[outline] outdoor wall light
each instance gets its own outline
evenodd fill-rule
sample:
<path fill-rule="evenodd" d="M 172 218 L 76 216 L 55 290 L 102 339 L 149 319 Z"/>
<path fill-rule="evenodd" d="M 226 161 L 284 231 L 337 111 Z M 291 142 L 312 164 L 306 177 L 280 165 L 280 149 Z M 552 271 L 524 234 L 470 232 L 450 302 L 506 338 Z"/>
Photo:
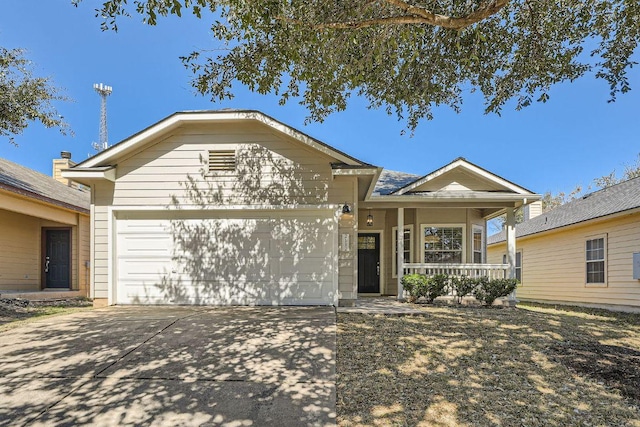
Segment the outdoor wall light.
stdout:
<path fill-rule="evenodd" d="M 351 212 L 352 211 L 350 206 L 345 202 L 342 209 L 342 213 L 345 214 L 350 214 Z"/>
<path fill-rule="evenodd" d="M 373 224 L 374 219 L 372 215 L 371 214 L 371 210 L 369 209 L 366 221 L 366 225 L 370 227 L 374 225 Z"/>

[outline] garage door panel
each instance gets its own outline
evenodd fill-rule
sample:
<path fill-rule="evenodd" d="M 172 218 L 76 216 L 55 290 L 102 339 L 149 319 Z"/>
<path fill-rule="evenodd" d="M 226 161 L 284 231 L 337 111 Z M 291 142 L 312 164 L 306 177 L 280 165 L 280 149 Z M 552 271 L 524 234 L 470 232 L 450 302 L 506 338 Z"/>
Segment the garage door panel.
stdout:
<path fill-rule="evenodd" d="M 334 277 L 337 270 L 334 257 L 337 225 L 331 212 L 327 212 L 324 217 L 304 216 L 300 218 L 220 218 L 165 220 L 126 219 L 117 221 L 117 280 L 116 299 L 118 303 L 153 304 L 335 304 L 336 291 Z"/>

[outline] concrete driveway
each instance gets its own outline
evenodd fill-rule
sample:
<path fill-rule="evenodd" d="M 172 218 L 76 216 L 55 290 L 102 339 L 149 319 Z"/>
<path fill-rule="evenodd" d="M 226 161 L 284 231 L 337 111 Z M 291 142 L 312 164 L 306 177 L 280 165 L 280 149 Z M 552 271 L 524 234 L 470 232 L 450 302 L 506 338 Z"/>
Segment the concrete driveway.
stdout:
<path fill-rule="evenodd" d="M 335 314 L 333 308 L 319 307 L 248 308 L 114 307 L 85 313 L 48 318 L 0 333 L 0 425 L 112 425 L 287 426 L 335 424 Z"/>

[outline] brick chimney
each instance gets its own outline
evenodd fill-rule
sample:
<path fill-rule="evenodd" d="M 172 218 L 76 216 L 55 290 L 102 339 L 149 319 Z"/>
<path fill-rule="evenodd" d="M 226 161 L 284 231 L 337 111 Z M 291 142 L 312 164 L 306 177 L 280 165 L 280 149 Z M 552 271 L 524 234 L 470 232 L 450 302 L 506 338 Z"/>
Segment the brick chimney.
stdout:
<path fill-rule="evenodd" d="M 523 213 L 523 220 L 526 221 L 542 214 L 542 203 L 541 201 L 537 201 L 530 204 L 524 206 Z"/>
<path fill-rule="evenodd" d="M 67 179 L 62 176 L 61 171 L 75 166 L 75 163 L 71 159 L 71 153 L 67 151 L 62 151 L 60 154 L 61 159 L 53 159 L 53 170 L 52 174 L 54 179 L 68 186 L 73 187 L 77 187 L 77 184 Z"/>

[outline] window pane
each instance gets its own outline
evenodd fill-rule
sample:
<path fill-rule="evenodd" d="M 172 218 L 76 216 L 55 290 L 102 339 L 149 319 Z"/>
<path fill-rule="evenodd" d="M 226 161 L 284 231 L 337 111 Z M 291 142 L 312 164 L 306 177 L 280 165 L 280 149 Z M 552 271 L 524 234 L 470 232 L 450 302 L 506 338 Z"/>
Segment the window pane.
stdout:
<path fill-rule="evenodd" d="M 587 268 L 587 283 L 604 283 L 605 281 L 604 261 L 596 261 L 592 262 L 588 262 L 586 266 Z"/>
<path fill-rule="evenodd" d="M 516 252 L 516 268 L 521 268 L 522 262 L 522 256 L 521 258 L 522 253 L 520 252 Z"/>
<path fill-rule="evenodd" d="M 463 227 L 424 227 L 424 262 L 431 263 L 462 263 L 462 253 L 464 242 Z"/>
<path fill-rule="evenodd" d="M 515 273 L 516 278 L 520 283 L 522 280 L 522 269 L 520 268 L 516 268 Z"/>
<path fill-rule="evenodd" d="M 474 259 L 474 263 L 482 263 L 482 253 L 480 252 L 474 251 L 473 257 Z"/>

